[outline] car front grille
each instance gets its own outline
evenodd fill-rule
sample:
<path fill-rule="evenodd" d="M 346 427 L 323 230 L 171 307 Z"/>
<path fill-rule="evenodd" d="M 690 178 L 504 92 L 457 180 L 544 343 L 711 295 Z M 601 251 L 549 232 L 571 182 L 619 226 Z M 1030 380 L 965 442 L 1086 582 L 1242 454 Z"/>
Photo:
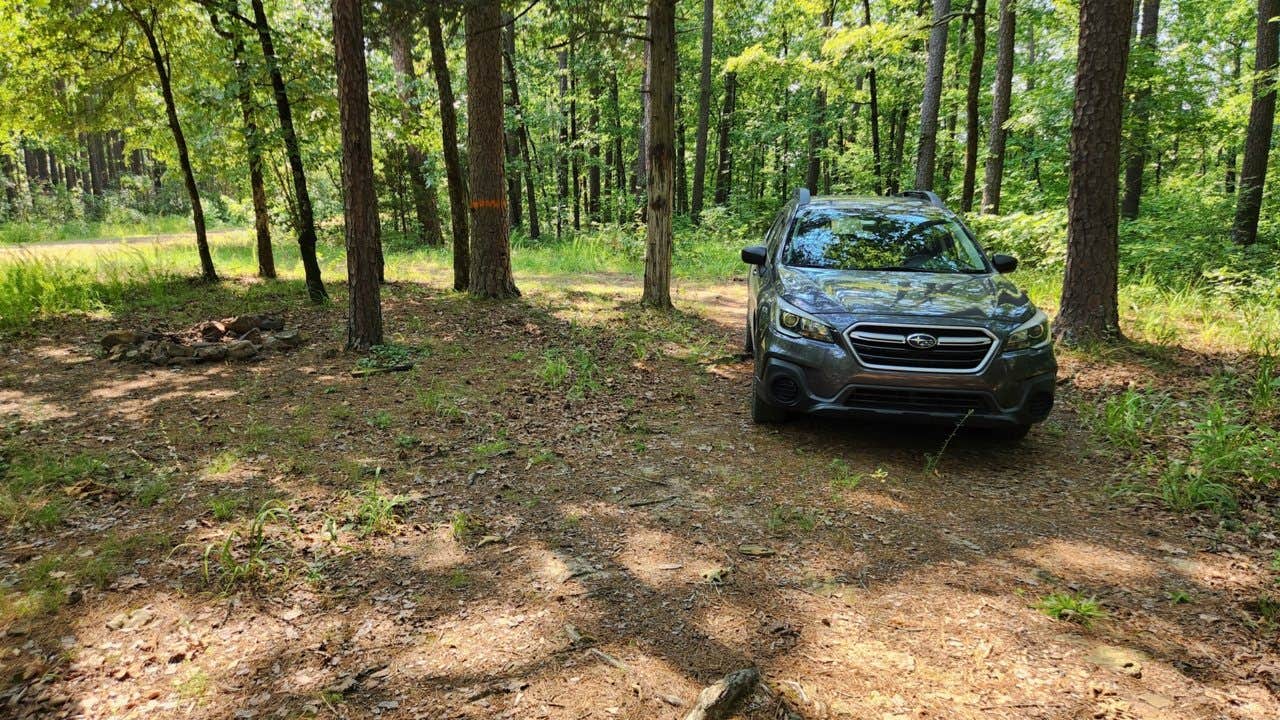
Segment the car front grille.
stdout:
<path fill-rule="evenodd" d="M 972 373 L 981 371 L 993 355 L 997 345 L 996 338 L 986 330 L 979 328 L 949 327 L 925 327 L 873 324 L 857 324 L 848 331 L 847 337 L 859 362 L 868 368 L 901 371 L 957 373 Z M 918 343 L 918 347 L 910 343 L 914 338 Z"/>
<path fill-rule="evenodd" d="M 982 412 L 990 410 L 992 406 L 989 396 L 982 393 L 937 391 L 924 389 L 894 388 L 887 387 L 855 387 L 845 396 L 844 405 L 856 408 L 914 411 L 960 413 L 971 411 Z"/>

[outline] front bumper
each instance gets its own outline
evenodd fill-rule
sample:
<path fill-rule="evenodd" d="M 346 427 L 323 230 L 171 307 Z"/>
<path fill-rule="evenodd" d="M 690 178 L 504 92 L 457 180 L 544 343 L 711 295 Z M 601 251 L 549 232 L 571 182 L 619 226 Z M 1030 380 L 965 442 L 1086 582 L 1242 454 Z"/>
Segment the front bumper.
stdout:
<path fill-rule="evenodd" d="M 758 341 L 755 392 L 770 404 L 796 413 L 951 423 L 967 416 L 966 425 L 990 427 L 1026 425 L 1043 421 L 1053 408 L 1057 367 L 1051 345 L 1021 351 L 997 353 L 981 372 L 968 374 L 875 370 L 864 367 L 848 347 L 767 333 Z"/>

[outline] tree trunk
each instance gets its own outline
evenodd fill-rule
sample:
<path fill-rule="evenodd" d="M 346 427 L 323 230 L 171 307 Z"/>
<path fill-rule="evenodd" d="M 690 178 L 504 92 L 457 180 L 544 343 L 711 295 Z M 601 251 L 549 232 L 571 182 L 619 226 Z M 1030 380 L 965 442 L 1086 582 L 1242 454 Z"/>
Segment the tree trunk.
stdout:
<path fill-rule="evenodd" d="M 91 193 L 96 197 L 102 197 L 106 189 L 105 172 L 104 166 L 105 162 L 101 138 L 99 133 L 94 132 L 87 135 L 87 150 L 89 161 Z"/>
<path fill-rule="evenodd" d="M 916 164 L 915 185 L 916 189 L 933 190 L 936 160 L 938 120 L 941 99 L 944 65 L 946 51 L 950 10 L 950 0 L 933 0 L 932 26 L 928 44 L 926 75 L 921 105 L 920 134 Z"/>
<path fill-rule="evenodd" d="M 626 193 L 626 178 L 624 152 L 624 142 L 621 117 L 619 91 L 616 70 L 610 72 L 610 103 L 613 110 L 613 154 L 616 196 L 614 205 L 618 212 L 618 222 L 625 222 L 626 213 L 623 204 L 616 200 Z"/>
<path fill-rule="evenodd" d="M 0 216 L 7 220 L 13 220 L 18 204 L 18 178 L 15 164 L 12 157 L 6 152 L 0 152 L 0 182 L 4 186 L 5 212 Z"/>
<path fill-rule="evenodd" d="M 512 16 L 504 56 L 506 72 L 506 80 L 517 120 L 516 137 L 523 168 L 523 177 L 528 206 L 529 236 L 534 239 L 540 238 L 540 227 L 535 190 L 535 167 L 531 157 L 529 135 L 520 98 L 518 80 L 515 65 L 514 19 Z"/>
<path fill-rule="evenodd" d="M 590 163 L 588 169 L 587 185 L 588 189 L 587 195 L 588 199 L 587 205 L 589 220 L 597 223 L 601 221 L 601 147 L 599 139 L 600 135 L 600 104 L 601 90 L 598 78 L 593 78 L 590 84 L 591 108 L 588 121 L 590 134 L 592 139 L 589 151 Z"/>
<path fill-rule="evenodd" d="M 154 13 L 147 17 L 140 11 L 130 9 L 130 13 L 147 41 L 160 84 L 169 127 L 173 136 L 180 166 L 184 177 L 184 182 L 191 205 L 198 252 L 200 258 L 202 279 L 210 282 L 218 280 L 208 245 L 203 209 L 190 159 L 186 141 L 176 109 L 176 103 L 171 85 L 170 68 L 168 59 L 159 46 L 154 27 L 156 20 Z"/>
<path fill-rule="evenodd" d="M 671 309 L 670 288 L 673 238 L 672 217 L 674 182 L 673 152 L 675 137 L 674 115 L 675 107 L 675 67 L 677 61 L 675 27 L 675 0 L 648 0 L 648 12 L 650 23 L 648 127 L 649 131 L 647 187 L 647 242 L 642 305 L 660 309 Z"/>
<path fill-rule="evenodd" d="M 314 303 L 324 302 L 328 297 L 324 287 L 316 254 L 317 238 L 312 207 L 298 138 L 293 125 L 292 111 L 286 87 L 275 51 L 270 24 L 262 0 L 251 0 L 256 30 L 271 80 L 280 128 L 291 173 L 296 211 L 299 249 L 309 298 Z"/>
<path fill-rule="evenodd" d="M 332 0 L 333 34 L 341 129 L 342 161 L 342 183 L 345 219 L 345 237 L 347 256 L 349 307 L 347 348 L 362 351 L 383 343 L 383 326 L 380 299 L 380 272 L 381 258 L 377 199 L 375 191 L 370 115 L 361 0 Z"/>
<path fill-rule="evenodd" d="M 687 215 L 689 202 L 688 191 L 687 166 L 687 152 L 686 141 L 687 129 L 683 116 L 683 96 L 677 91 L 675 95 L 674 105 L 675 131 L 675 165 L 674 169 L 675 195 L 675 213 Z M 679 68 L 677 64 L 675 75 L 675 87 L 679 88 Z"/>
<path fill-rule="evenodd" d="M 437 193 L 433 186 L 428 186 L 424 169 L 426 155 L 414 138 L 418 130 L 418 119 L 423 115 L 418 98 L 418 80 L 413 54 L 412 30 L 403 22 L 390 24 L 388 30 L 392 63 L 396 73 L 397 90 L 401 100 L 401 122 L 407 136 L 404 149 L 405 161 L 415 213 L 421 233 L 421 241 L 430 246 L 442 246 L 443 240 Z"/>
<path fill-rule="evenodd" d="M 977 157 L 979 150 L 979 105 L 985 55 L 985 32 L 986 0 L 975 0 L 973 8 L 973 53 L 969 71 L 966 101 L 966 144 L 965 163 L 962 183 L 961 210 L 967 213 L 972 209 L 975 192 Z"/>
<path fill-rule="evenodd" d="M 566 50 L 560 50 L 557 55 L 557 69 L 558 97 L 560 114 L 558 132 L 558 143 L 556 173 L 557 185 L 556 236 L 560 238 L 564 229 L 564 218 L 568 203 L 570 190 L 569 181 L 569 138 L 568 115 L 566 106 L 568 91 L 568 54 Z"/>
<path fill-rule="evenodd" d="M 644 192 L 647 184 L 646 178 L 647 162 L 647 148 L 649 148 L 651 87 L 651 59 L 652 43 L 647 41 L 644 45 L 644 61 L 641 86 L 639 91 L 642 111 L 637 124 L 637 148 L 632 191 L 637 196 Z M 653 22 L 651 17 L 648 22 Z M 650 35 L 653 30 L 649 29 Z"/>
<path fill-rule="evenodd" d="M 1062 296 L 1055 332 L 1062 342 L 1073 344 L 1096 341 L 1113 341 L 1120 338 L 1117 295 L 1118 275 L 1118 184 L 1121 153 L 1122 107 L 1130 39 L 1128 17 L 1130 10 L 1129 0 L 1081 0 L 1078 54 L 1070 154 L 1067 254 Z"/>
<path fill-rule="evenodd" d="M 1150 141 L 1149 133 L 1151 88 L 1150 80 L 1147 76 L 1155 58 L 1160 0 L 1142 0 L 1142 14 L 1138 60 L 1143 69 L 1137 79 L 1141 86 L 1136 93 L 1132 104 L 1133 126 L 1129 151 L 1125 166 L 1125 186 L 1121 212 L 1123 217 L 1131 219 L 1138 217 L 1143 186 L 1143 174 Z"/>
<path fill-rule="evenodd" d="M 1234 239 L 1240 245 L 1253 245 L 1257 239 L 1257 230 L 1267 170 L 1269 151 L 1272 137 L 1276 100 L 1276 77 L 1278 40 L 1277 31 L 1280 26 L 1273 18 L 1280 14 L 1280 0 L 1258 0 L 1258 14 L 1256 40 L 1255 78 L 1239 181 L 1239 191 L 1234 224 Z"/>
<path fill-rule="evenodd" d="M 713 52 L 714 0 L 703 0 L 703 11 L 699 86 L 692 193 L 690 215 L 692 222 L 698 224 L 703 207 L 706 179 L 706 165 L 708 148 L 709 120 L 712 81 L 711 72 Z"/>
<path fill-rule="evenodd" d="M 509 238 L 508 215 L 505 206 L 504 137 L 501 27 L 502 11 L 500 0 L 472 0 L 467 6 L 465 17 L 467 86 L 468 150 L 470 165 L 472 252 L 469 289 L 473 296 L 488 298 L 506 298 L 520 296 L 512 275 Z"/>
<path fill-rule="evenodd" d="M 1235 196 L 1237 185 L 1237 154 L 1238 148 L 1234 138 L 1227 142 L 1225 167 L 1224 188 L 1228 196 Z M 1242 67 L 1243 42 L 1236 45 L 1234 50 L 1232 72 L 1231 76 L 1233 89 L 1240 81 Z"/>
<path fill-rule="evenodd" d="M 717 147 L 718 154 L 715 193 L 715 205 L 724 206 L 729 202 L 731 191 L 733 171 L 732 132 L 733 121 L 736 110 L 736 93 L 737 79 L 736 72 L 730 71 L 725 74 L 725 93 L 719 121 Z"/>
<path fill-rule="evenodd" d="M 252 75 L 244 60 L 244 39 L 236 29 L 228 30 L 223 28 L 215 11 L 210 8 L 210 20 L 216 34 L 230 41 L 237 93 L 237 101 L 240 106 L 254 213 L 254 221 L 258 275 L 264 278 L 273 279 L 277 277 L 270 235 L 270 221 L 262 165 L 262 156 L 259 133 L 254 112 L 252 95 L 253 83 Z M 134 151 L 130 158 L 130 171 L 136 175 L 140 165 L 139 151 Z M 231 12 L 239 12 L 233 1 L 230 6 Z"/>
<path fill-rule="evenodd" d="M 451 228 L 453 239 L 454 290 L 466 291 L 470 282 L 470 241 L 468 211 L 468 191 L 459 153 L 456 110 L 443 35 L 439 4 L 434 0 L 425 3 L 432 65 L 438 89 L 443 152 L 450 200 Z"/>
<path fill-rule="evenodd" d="M 993 90 L 992 116 L 989 131 L 989 146 L 985 169 L 985 176 L 981 212 L 999 215 L 1007 134 L 1004 125 L 1008 121 L 1010 109 L 1016 23 L 1014 0 L 1001 0 L 998 34 L 998 51 L 995 84 Z M 1119 0 L 1092 0 L 1096 4 L 1100 2 L 1115 2 Z"/>
<path fill-rule="evenodd" d="M 908 109 L 905 104 L 898 107 L 893 115 L 892 122 L 891 139 L 890 176 L 888 180 L 888 190 L 890 194 L 897 194 L 901 189 L 901 181 L 905 152 L 905 134 L 907 129 Z"/>
<path fill-rule="evenodd" d="M 528 167 L 520 168 L 520 144 L 517 129 L 519 123 L 518 119 L 515 124 L 505 128 L 504 143 L 506 158 L 507 186 L 507 199 L 510 227 L 523 227 L 523 205 L 521 176 L 529 172 Z M 515 81 L 514 74 L 515 37 L 514 31 L 515 19 L 511 12 L 503 12 L 502 49 L 503 64 L 506 69 L 507 90 L 506 105 L 512 118 L 517 118 L 519 114 L 516 94 L 510 90 Z"/>
<path fill-rule="evenodd" d="M 869 103 L 873 156 L 873 167 L 877 193 L 884 192 L 885 185 L 882 162 L 879 103 L 876 71 L 874 67 L 870 67 L 867 72 L 869 91 Z M 871 26 L 870 0 L 863 0 L 864 26 Z"/>

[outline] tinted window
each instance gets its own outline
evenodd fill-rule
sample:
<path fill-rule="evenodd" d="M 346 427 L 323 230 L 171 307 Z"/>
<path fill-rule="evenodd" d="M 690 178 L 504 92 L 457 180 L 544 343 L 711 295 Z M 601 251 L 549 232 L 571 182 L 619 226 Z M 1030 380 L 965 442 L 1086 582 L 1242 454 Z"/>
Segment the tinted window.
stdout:
<path fill-rule="evenodd" d="M 863 270 L 988 273 L 987 263 L 963 227 L 955 219 L 889 210 L 883 212 L 859 209 L 811 208 L 802 211 L 793 224 L 782 260 L 788 266 L 846 270 Z"/>

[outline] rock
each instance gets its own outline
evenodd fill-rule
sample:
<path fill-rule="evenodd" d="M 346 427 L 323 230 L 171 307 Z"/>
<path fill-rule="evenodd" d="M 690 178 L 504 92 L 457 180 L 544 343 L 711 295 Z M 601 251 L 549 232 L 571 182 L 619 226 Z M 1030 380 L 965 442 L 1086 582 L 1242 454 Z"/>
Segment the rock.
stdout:
<path fill-rule="evenodd" d="M 719 681 L 707 687 L 700 693 L 697 701 L 684 720 L 721 720 L 732 716 L 754 689 L 760 678 L 759 672 L 754 668 L 745 668 L 729 674 Z"/>
<path fill-rule="evenodd" d="M 227 357 L 233 360 L 241 360 L 249 358 L 257 354 L 259 348 L 254 344 L 247 340 L 236 340 L 226 345 L 226 353 Z"/>
<path fill-rule="evenodd" d="M 260 348 L 261 351 L 266 352 L 282 350 L 286 349 L 286 346 L 272 335 L 268 335 L 263 338 Z"/>
<path fill-rule="evenodd" d="M 300 346 L 303 342 L 303 338 L 298 330 L 292 329 L 290 330 L 281 330 L 276 332 L 271 336 L 277 341 L 287 347 L 291 348 Z"/>
<path fill-rule="evenodd" d="M 190 357 L 195 353 L 191 347 L 180 343 L 169 341 L 161 344 L 169 357 Z"/>
<path fill-rule="evenodd" d="M 219 343 L 209 343 L 197 345 L 193 347 L 193 357 L 201 361 L 214 361 L 226 359 L 228 353 L 228 349 L 226 345 Z"/>
<path fill-rule="evenodd" d="M 244 315 L 223 320 L 226 331 L 239 337 L 253 329 L 259 328 L 262 320 L 259 316 L 253 315 Z"/>
<path fill-rule="evenodd" d="M 198 326 L 197 330 L 203 339 L 207 341 L 214 341 L 219 340 L 227 333 L 227 328 L 223 323 L 215 321 L 208 321 Z"/>
<path fill-rule="evenodd" d="M 1097 645 L 1089 654 L 1089 660 L 1099 666 L 1137 678 L 1142 678 L 1142 662 L 1149 660 L 1148 656 L 1140 651 L 1134 649 L 1109 645 Z"/>
<path fill-rule="evenodd" d="M 118 346 L 128 346 L 135 345 L 142 341 L 143 337 L 141 334 L 131 330 L 120 330 L 111 332 L 104 335 L 100 342 L 103 348 L 110 351 Z"/>
<path fill-rule="evenodd" d="M 277 317 L 267 316 L 263 316 L 260 321 L 258 327 L 262 330 L 272 332 L 279 331 L 284 329 L 284 324 L 283 320 Z"/>

